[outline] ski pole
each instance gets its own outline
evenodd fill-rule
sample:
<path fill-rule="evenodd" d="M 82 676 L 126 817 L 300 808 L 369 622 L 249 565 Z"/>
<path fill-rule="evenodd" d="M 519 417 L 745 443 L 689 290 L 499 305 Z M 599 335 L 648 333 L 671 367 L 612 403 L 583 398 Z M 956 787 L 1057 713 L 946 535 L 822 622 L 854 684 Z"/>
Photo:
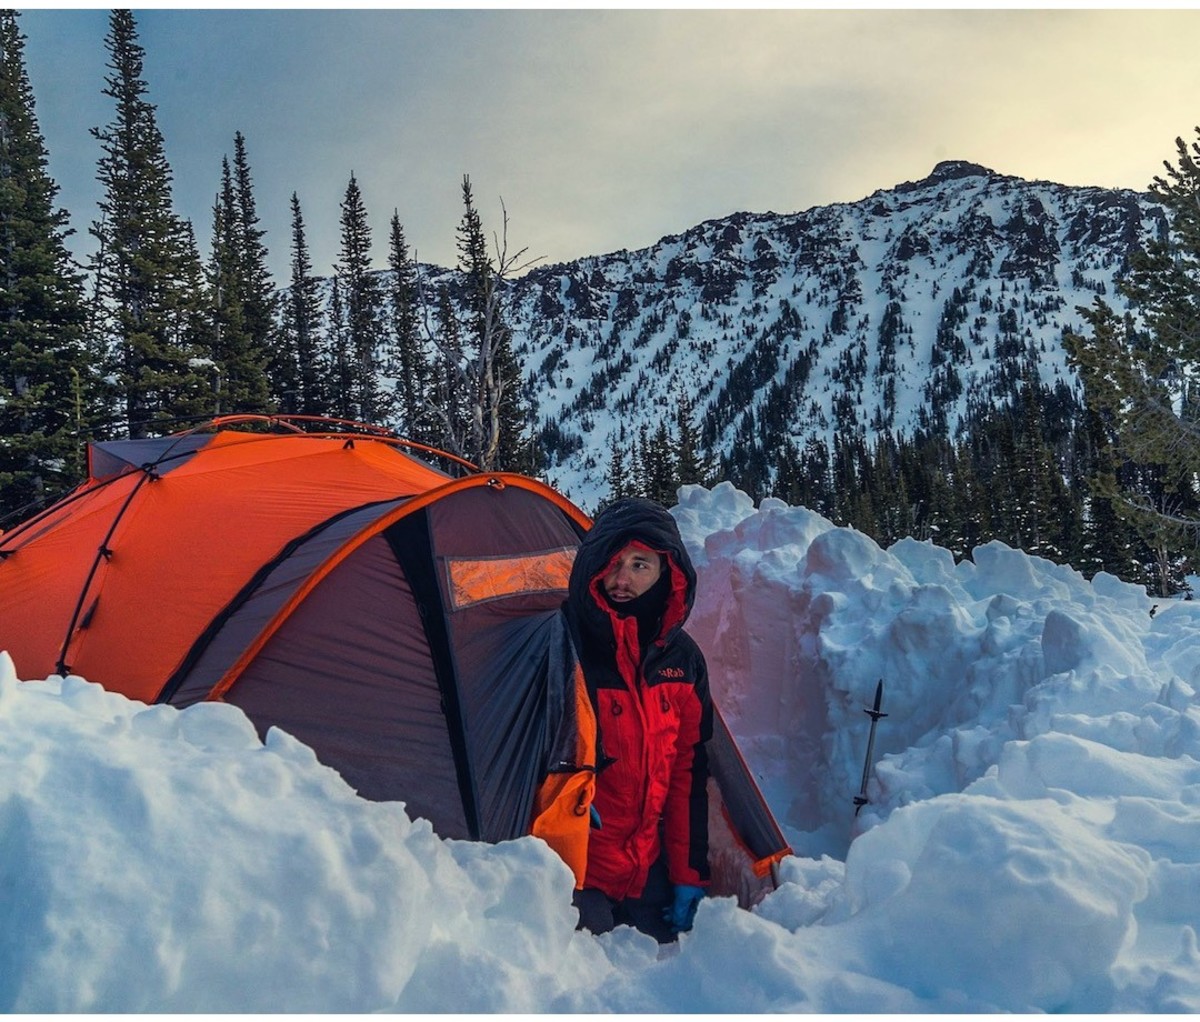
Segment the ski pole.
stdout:
<path fill-rule="evenodd" d="M 873 750 L 878 720 L 888 715 L 881 711 L 883 684 L 882 678 L 878 683 L 875 694 L 873 708 L 863 708 L 871 718 L 868 742 L 859 794 L 854 797 L 855 816 L 858 815 L 863 805 L 868 804 L 867 791 L 868 780 L 872 764 Z"/>

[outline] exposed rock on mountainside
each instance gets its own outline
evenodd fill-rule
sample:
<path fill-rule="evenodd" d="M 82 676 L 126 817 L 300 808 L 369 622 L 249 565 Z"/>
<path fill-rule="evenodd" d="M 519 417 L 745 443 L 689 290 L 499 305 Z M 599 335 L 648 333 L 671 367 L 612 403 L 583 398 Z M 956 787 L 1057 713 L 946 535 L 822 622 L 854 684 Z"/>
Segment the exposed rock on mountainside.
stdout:
<path fill-rule="evenodd" d="M 625 250 L 534 270 L 514 283 L 508 315 L 552 461 L 549 474 L 578 501 L 590 507 L 609 492 L 605 476 L 611 444 L 628 448 L 641 425 L 671 421 L 681 395 L 690 395 L 704 444 L 715 454 L 752 446 L 771 470 L 784 447 L 859 432 L 869 440 L 880 431 L 909 435 L 916 429 L 956 431 L 971 409 L 1006 403 L 1024 374 L 1079 396 L 1060 343 L 1064 330 L 1084 328 L 1077 310 L 1099 295 L 1118 305 L 1113 286 L 1135 246 L 1167 226 L 1163 210 L 1139 192 L 1026 181 L 964 161 L 945 161 L 926 177 L 850 202 L 787 215 L 741 213 L 707 222 L 635 253 Z"/>

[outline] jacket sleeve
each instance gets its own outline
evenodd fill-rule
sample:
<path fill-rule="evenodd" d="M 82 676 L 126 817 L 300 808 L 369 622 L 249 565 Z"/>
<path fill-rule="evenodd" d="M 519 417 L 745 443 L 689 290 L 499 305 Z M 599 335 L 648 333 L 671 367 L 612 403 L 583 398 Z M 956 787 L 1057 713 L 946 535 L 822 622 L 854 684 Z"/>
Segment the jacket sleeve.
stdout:
<path fill-rule="evenodd" d="M 695 654 L 696 665 L 694 686 L 680 703 L 680 725 L 676 740 L 675 759 L 665 811 L 665 842 L 669 879 L 674 884 L 687 884 L 704 887 L 709 883 L 708 850 L 708 810 L 707 783 L 709 778 L 707 743 L 712 736 L 713 714 L 709 691 L 706 662 L 697 648 Z"/>
<path fill-rule="evenodd" d="M 577 744 L 573 763 L 562 763 L 547 775 L 537 790 L 530 833 L 546 842 L 573 871 L 576 889 L 582 889 L 586 873 L 590 828 L 590 807 L 595 795 L 595 768 L 596 724 L 581 670 L 576 666 L 574 688 L 576 704 Z"/>
<path fill-rule="evenodd" d="M 597 729 L 593 707 L 580 663 L 561 614 L 555 621 L 547 673 L 548 701 L 553 708 L 552 739 L 547 750 L 544 777 L 535 794 L 530 833 L 546 842 L 573 871 L 576 889 L 582 888 L 586 871 L 590 829 L 590 806 L 595 794 Z"/>

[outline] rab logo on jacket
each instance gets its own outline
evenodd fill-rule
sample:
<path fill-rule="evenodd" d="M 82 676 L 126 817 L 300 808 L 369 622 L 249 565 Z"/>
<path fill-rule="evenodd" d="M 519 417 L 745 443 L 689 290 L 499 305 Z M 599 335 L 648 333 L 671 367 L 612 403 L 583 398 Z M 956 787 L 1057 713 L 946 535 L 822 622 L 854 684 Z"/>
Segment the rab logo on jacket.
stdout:
<path fill-rule="evenodd" d="M 658 675 L 659 679 L 676 680 L 680 680 L 685 678 L 685 672 L 682 668 L 672 667 L 667 667 L 659 670 Z"/>

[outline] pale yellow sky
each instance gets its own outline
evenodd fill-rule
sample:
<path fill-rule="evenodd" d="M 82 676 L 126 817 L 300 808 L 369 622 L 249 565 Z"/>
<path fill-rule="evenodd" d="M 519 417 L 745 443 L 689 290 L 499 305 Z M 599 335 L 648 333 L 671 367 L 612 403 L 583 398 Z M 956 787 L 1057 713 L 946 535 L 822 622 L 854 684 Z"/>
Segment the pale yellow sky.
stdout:
<path fill-rule="evenodd" d="M 223 155 L 231 154 L 234 131 L 244 132 L 273 264 L 287 266 L 289 195 L 300 194 L 318 272 L 327 272 L 337 253 L 337 210 L 351 172 L 358 177 L 375 231 L 377 263 L 384 265 L 387 221 L 396 208 L 421 259 L 452 262 L 461 176 L 469 172 L 486 225 L 499 227 L 501 198 L 509 211 L 511 242 L 551 261 L 647 245 L 702 221 L 740 211 L 791 212 L 847 200 L 926 175 L 940 159 L 974 160 L 1002 173 L 1066 183 L 1143 189 L 1200 121 L 1200 9 L 881 9 L 850 10 L 592 10 L 138 11 L 148 84 L 175 174 L 177 207 L 194 221 L 204 248 Z M 107 10 L 28 10 L 22 16 L 30 74 L 60 196 L 81 235 L 96 215 L 95 144 L 86 131 L 112 117 L 101 90 Z"/>

